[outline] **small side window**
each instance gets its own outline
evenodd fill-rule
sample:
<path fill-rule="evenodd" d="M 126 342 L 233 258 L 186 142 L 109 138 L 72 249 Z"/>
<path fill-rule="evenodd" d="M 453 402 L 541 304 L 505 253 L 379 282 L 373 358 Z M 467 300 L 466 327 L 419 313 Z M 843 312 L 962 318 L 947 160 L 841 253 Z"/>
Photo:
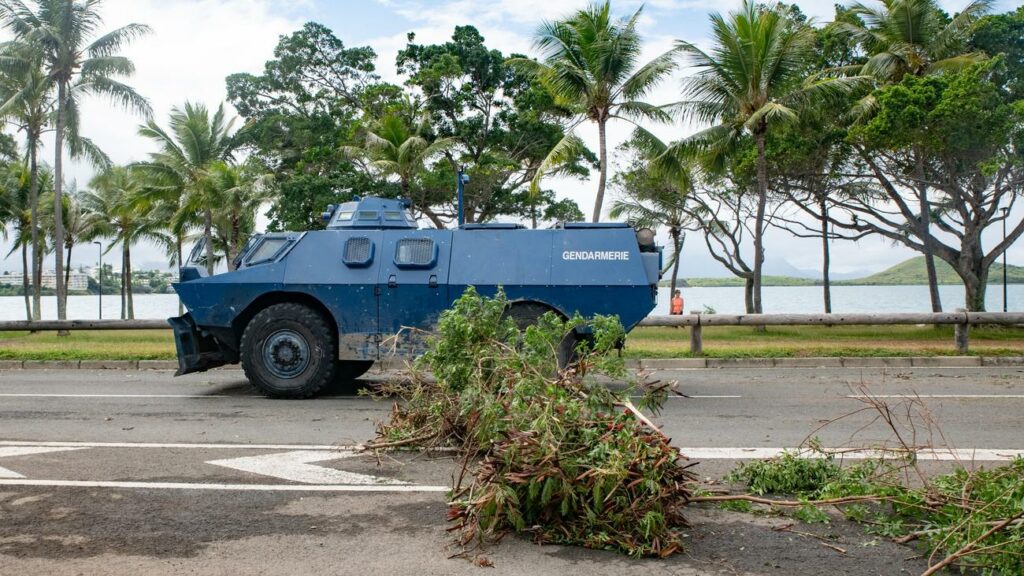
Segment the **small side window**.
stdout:
<path fill-rule="evenodd" d="M 436 264 L 437 258 L 437 248 L 433 240 L 428 238 L 408 238 L 399 240 L 396 248 L 396 252 L 394 261 L 396 265 L 401 268 L 431 268 Z"/>
<path fill-rule="evenodd" d="M 247 259 L 247 264 L 251 265 L 273 260 L 289 241 L 287 238 L 267 238 L 262 241 Z"/>
<path fill-rule="evenodd" d="M 347 266 L 355 268 L 366 267 L 372 263 L 374 254 L 374 244 L 368 237 L 351 237 L 346 242 L 344 248 L 343 261 Z"/>

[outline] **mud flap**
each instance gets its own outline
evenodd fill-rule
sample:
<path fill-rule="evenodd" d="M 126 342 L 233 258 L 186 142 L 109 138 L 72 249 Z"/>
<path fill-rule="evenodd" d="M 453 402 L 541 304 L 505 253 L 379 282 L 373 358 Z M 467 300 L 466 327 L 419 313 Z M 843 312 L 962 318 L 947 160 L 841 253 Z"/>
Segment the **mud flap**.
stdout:
<path fill-rule="evenodd" d="M 175 374 L 177 376 L 195 372 L 200 372 L 229 363 L 214 338 L 204 334 L 197 328 L 189 313 L 182 316 L 167 319 L 173 330 L 179 367 Z"/>

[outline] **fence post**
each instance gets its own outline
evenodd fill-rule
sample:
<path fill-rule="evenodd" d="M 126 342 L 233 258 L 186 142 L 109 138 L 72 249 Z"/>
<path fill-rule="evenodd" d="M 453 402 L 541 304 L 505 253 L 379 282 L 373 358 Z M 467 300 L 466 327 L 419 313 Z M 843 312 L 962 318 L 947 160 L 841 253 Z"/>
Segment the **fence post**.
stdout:
<path fill-rule="evenodd" d="M 691 352 L 694 356 L 699 356 L 703 355 L 702 329 L 700 323 L 700 311 L 691 311 L 691 314 L 697 315 L 697 323 L 691 326 L 690 340 Z"/>
<path fill-rule="evenodd" d="M 967 322 L 967 318 L 966 309 L 961 308 L 957 308 L 956 312 L 964 314 L 964 321 L 954 325 L 954 337 L 956 350 L 958 354 L 967 354 L 969 349 L 969 325 Z"/>

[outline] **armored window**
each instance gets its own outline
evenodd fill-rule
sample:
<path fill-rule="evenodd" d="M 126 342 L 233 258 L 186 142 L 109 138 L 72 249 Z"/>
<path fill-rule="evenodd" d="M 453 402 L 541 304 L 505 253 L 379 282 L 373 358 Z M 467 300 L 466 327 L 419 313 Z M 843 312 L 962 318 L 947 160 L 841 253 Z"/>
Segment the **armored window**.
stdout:
<path fill-rule="evenodd" d="M 358 216 L 359 220 L 372 220 L 378 218 L 378 211 L 359 211 Z"/>
<path fill-rule="evenodd" d="M 374 246 L 372 241 L 366 237 L 352 237 L 346 241 L 344 249 L 343 262 L 350 267 L 366 267 L 373 261 Z"/>
<path fill-rule="evenodd" d="M 252 265 L 274 260 L 278 255 L 291 240 L 287 238 L 264 238 L 260 244 L 255 248 L 250 256 L 246 260 L 247 264 Z"/>
<path fill-rule="evenodd" d="M 349 210 L 344 211 L 339 211 L 336 220 L 341 221 L 347 221 L 351 220 L 353 215 L 353 211 Z"/>
<path fill-rule="evenodd" d="M 436 263 L 437 257 L 437 249 L 433 240 L 428 238 L 407 238 L 399 240 L 396 250 L 395 259 L 395 264 L 401 268 L 430 268 Z"/>
<path fill-rule="evenodd" d="M 399 211 L 384 211 L 384 219 L 387 221 L 403 221 L 404 217 L 403 213 Z"/>

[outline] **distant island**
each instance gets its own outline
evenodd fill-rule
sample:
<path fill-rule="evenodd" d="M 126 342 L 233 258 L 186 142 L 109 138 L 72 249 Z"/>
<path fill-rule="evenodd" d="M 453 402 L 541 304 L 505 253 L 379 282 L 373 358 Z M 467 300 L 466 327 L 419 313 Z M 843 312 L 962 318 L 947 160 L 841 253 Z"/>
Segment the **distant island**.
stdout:
<path fill-rule="evenodd" d="M 923 256 L 910 259 L 875 274 L 862 278 L 836 281 L 832 281 L 832 285 L 927 285 L 927 276 Z M 680 287 L 743 287 L 744 280 L 737 277 L 723 277 L 721 278 L 686 278 L 679 281 Z M 788 276 L 779 276 L 765 275 L 762 281 L 764 286 L 814 286 L 823 284 L 820 279 Z M 950 265 L 936 258 L 936 268 L 939 284 L 960 285 L 961 281 Z M 1024 266 L 1007 265 L 1007 282 L 1011 284 L 1024 284 Z M 1002 284 L 1002 263 L 995 263 L 990 269 L 989 284 Z M 669 281 L 663 280 L 660 285 L 669 286 Z"/>

